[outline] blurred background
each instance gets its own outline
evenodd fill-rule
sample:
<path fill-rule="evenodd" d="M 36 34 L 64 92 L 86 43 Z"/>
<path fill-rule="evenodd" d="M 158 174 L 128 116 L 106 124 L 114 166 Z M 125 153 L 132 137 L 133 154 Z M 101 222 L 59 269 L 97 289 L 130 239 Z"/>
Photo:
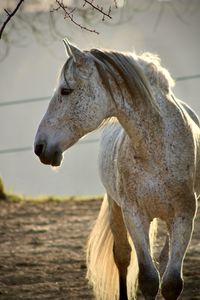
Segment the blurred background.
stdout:
<path fill-rule="evenodd" d="M 57 78 L 60 69 L 66 60 L 62 38 L 67 37 L 72 42 L 83 49 L 97 48 L 105 48 L 123 51 L 135 51 L 139 54 L 146 51 L 156 53 L 161 57 L 162 65 L 167 68 L 176 80 L 174 91 L 177 97 L 188 103 L 200 116 L 199 86 L 200 82 L 200 0 L 126 0 L 93 1 L 92 3 L 101 7 L 113 17 L 106 17 L 83 1 L 64 1 L 69 8 L 73 19 L 65 18 L 62 9 L 58 9 L 56 1 L 45 1 L 27 0 L 6 27 L 0 43 L 0 174 L 8 190 L 22 193 L 28 195 L 37 195 L 41 194 L 76 195 L 101 194 L 103 189 L 98 176 L 98 169 L 97 165 L 100 131 L 92 133 L 75 145 L 65 153 L 65 158 L 61 168 L 55 171 L 51 167 L 42 165 L 32 151 L 36 130 L 50 100 Z M 0 27 L 6 18 L 5 8 L 12 10 L 18 1 L 11 1 L 1 0 L 0 7 Z M 74 25 L 73 20 L 82 26 Z M 80 27 L 86 27 L 89 31 Z"/>

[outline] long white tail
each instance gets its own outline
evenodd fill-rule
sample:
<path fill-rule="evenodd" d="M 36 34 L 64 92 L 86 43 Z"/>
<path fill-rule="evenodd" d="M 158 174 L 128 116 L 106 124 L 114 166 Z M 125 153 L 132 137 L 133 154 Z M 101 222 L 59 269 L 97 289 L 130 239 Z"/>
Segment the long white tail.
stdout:
<path fill-rule="evenodd" d="M 110 229 L 109 222 L 109 214 L 107 197 L 105 196 L 97 219 L 95 224 L 90 235 L 89 240 L 87 246 L 87 277 L 90 283 L 93 287 L 95 295 L 97 300 L 112 300 L 119 299 L 119 280 L 118 271 L 114 261 L 113 254 L 113 236 Z M 129 299 L 134 299 L 137 287 L 138 267 L 136 253 L 133 245 L 131 242 L 132 249 L 132 253 L 130 265 L 128 272 L 127 282 Z M 151 226 L 151 233 L 153 230 L 155 226 Z M 154 235 L 149 235 L 152 237 Z"/>

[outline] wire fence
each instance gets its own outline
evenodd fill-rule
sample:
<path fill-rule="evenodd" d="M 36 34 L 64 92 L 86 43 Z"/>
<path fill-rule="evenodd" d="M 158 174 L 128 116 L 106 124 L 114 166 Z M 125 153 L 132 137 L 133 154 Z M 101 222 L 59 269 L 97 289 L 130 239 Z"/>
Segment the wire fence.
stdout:
<path fill-rule="evenodd" d="M 45 101 L 51 98 L 49 97 L 51 96 L 44 96 L 46 97 L 31 98 L 27 99 L 23 99 L 11 101 L 0 102 L 0 106 L 10 106 L 22 104 L 27 104 L 37 102 Z"/>
<path fill-rule="evenodd" d="M 25 99 L 21 99 L 12 101 L 8 101 L 0 102 L 0 107 L 7 106 L 19 105 L 45 101 L 49 100 L 52 97 L 50 96 L 44 96 L 46 97 L 41 97 Z M 0 155 L 2 154 L 6 154 L 22 152 L 31 151 L 33 150 L 33 147 L 29 146 L 25 147 L 20 147 L 14 148 L 0 149 Z M 191 80 L 200 78 L 200 74 L 196 74 L 194 75 L 177 77 L 175 79 L 176 82 Z M 96 143 L 100 140 L 98 139 L 94 139 L 90 140 L 83 140 L 79 141 L 77 145 L 86 144 Z"/>
<path fill-rule="evenodd" d="M 0 155 L 3 154 L 8 154 L 22 152 L 33 151 L 33 147 L 29 146 L 27 147 L 23 147 L 13 148 L 1 149 L 0 151 Z M 99 142 L 99 139 L 92 139 L 90 140 L 81 140 L 75 145 L 80 145 L 91 144 Z"/>
<path fill-rule="evenodd" d="M 200 78 L 200 74 L 194 74 L 196 75 L 184 76 L 180 77 L 176 77 L 175 80 L 176 82 L 180 81 L 184 81 L 189 80 L 196 79 Z"/>
<path fill-rule="evenodd" d="M 0 106 L 10 106 L 14 105 L 27 104 L 37 102 L 46 101 L 52 98 L 50 97 L 52 96 L 46 96 L 42 97 L 39 97 L 26 99 L 22 99 L 11 101 L 2 101 L 0 102 Z M 186 76 L 176 77 L 175 80 L 176 82 L 183 81 L 191 80 L 200 78 L 200 74 L 196 74 L 194 75 Z"/>

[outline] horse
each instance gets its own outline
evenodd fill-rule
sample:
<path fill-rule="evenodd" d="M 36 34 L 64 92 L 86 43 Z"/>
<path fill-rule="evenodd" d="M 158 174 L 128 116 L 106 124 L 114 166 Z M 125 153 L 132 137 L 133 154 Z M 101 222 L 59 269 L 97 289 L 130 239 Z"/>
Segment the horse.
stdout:
<path fill-rule="evenodd" d="M 183 289 L 183 261 L 191 239 L 200 191 L 200 122 L 193 110 L 183 102 L 176 98 L 172 90 L 174 82 L 168 71 L 162 67 L 158 56 L 148 53 L 140 55 L 100 49 L 81 50 L 65 39 L 64 44 L 68 58 L 61 70 L 57 85 L 47 110 L 38 128 L 35 139 L 34 150 L 42 163 L 53 166 L 61 166 L 64 152 L 82 137 L 105 124 L 100 145 L 99 164 L 100 176 L 106 191 L 100 211 L 87 243 L 87 278 L 93 287 L 96 299 L 109 300 L 118 299 L 122 300 L 135 299 L 138 287 L 146 300 L 155 300 L 159 292 L 166 300 L 177 300 Z M 164 221 L 167 229 L 166 242 L 161 252 L 159 262 L 155 260 L 153 249 L 159 219 Z"/>

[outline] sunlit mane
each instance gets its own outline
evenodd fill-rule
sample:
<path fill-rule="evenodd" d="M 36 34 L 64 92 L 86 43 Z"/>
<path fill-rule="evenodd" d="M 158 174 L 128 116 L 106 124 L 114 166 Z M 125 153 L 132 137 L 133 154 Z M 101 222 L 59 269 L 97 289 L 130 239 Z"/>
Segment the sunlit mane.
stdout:
<path fill-rule="evenodd" d="M 158 55 L 147 52 L 146 52 L 139 56 L 138 55 L 138 60 L 144 71 L 146 76 L 149 80 L 151 85 L 156 87 L 156 88 L 160 87 L 164 92 L 168 93 L 175 83 L 168 70 L 162 67 L 160 63 L 160 59 Z"/>
<path fill-rule="evenodd" d="M 155 84 L 160 87 L 163 91 L 168 92 L 173 80 L 171 78 L 167 70 L 166 70 L 160 66 L 157 56 L 151 55 L 149 53 L 141 56 L 137 56 L 131 53 L 126 53 L 109 51 L 96 49 L 92 49 L 90 52 L 95 58 L 95 63 L 104 84 L 111 94 L 112 96 L 112 89 L 109 83 L 109 74 L 111 75 L 119 89 L 121 84 L 120 81 L 122 79 L 126 87 L 130 93 L 133 99 L 135 104 L 139 104 L 137 102 L 140 98 L 145 103 L 145 107 L 150 109 L 154 108 L 158 112 L 158 108 L 153 95 L 151 86 Z M 142 97 L 138 97 L 138 92 L 139 94 Z"/>

